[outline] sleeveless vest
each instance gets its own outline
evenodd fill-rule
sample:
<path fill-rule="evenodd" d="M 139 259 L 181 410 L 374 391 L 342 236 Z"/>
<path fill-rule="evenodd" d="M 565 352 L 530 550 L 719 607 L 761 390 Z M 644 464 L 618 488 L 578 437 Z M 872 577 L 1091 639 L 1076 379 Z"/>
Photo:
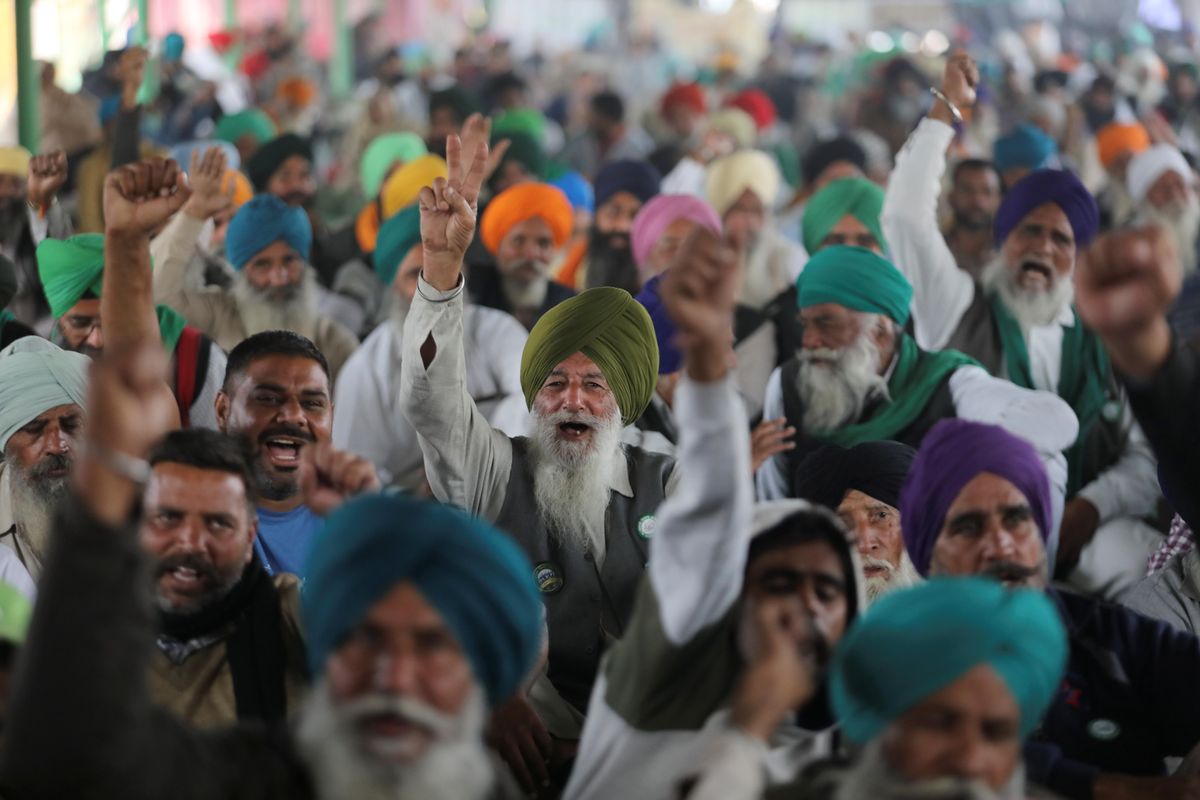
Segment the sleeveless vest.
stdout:
<path fill-rule="evenodd" d="M 603 568 L 598 570 L 592 554 L 575 546 L 562 544 L 539 514 L 535 498 L 533 462 L 527 437 L 512 438 L 513 460 L 504 505 L 495 523 L 517 541 L 534 565 L 534 578 L 544 603 L 549 634 L 548 676 L 559 694 L 581 712 L 585 712 L 605 645 L 620 638 L 627 626 L 648 557 L 648 545 L 654 529 L 655 512 L 663 500 L 674 459 L 633 448 L 621 448 L 628 465 L 632 498 L 611 491 L 605 522 L 605 555 Z"/>

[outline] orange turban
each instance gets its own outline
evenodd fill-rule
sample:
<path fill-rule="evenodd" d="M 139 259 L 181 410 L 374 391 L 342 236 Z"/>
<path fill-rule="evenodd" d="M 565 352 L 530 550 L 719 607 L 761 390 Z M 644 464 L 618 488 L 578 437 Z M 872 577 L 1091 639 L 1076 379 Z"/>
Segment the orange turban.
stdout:
<path fill-rule="evenodd" d="M 492 199 L 484 211 L 480 226 L 481 240 L 489 251 L 495 254 L 504 238 L 515 225 L 536 217 L 543 219 L 550 227 L 556 246 L 561 248 L 570 237 L 574 222 L 572 208 L 565 194 L 558 188 L 548 184 L 531 182 L 516 185 L 504 191 Z"/>
<path fill-rule="evenodd" d="M 1107 169 L 1123 154 L 1137 154 L 1149 148 L 1150 140 L 1146 130 L 1140 123 L 1120 123 L 1114 122 L 1106 125 L 1097 132 L 1096 136 L 1099 158 L 1103 167 Z"/>
<path fill-rule="evenodd" d="M 278 86 L 276 94 L 280 99 L 286 101 L 293 109 L 302 109 L 308 107 L 317 97 L 317 86 L 313 81 L 306 78 L 292 77 L 282 81 Z"/>
<path fill-rule="evenodd" d="M 247 202 L 255 195 L 249 180 L 244 174 L 236 170 L 227 170 L 222 181 L 222 187 L 226 192 L 233 185 L 232 210 L 235 211 Z"/>

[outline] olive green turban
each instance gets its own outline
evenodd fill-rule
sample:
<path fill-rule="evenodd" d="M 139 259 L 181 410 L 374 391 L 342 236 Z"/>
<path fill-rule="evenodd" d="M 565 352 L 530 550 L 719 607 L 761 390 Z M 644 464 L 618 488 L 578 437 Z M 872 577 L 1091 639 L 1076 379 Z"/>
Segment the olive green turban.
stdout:
<path fill-rule="evenodd" d="M 535 396 L 553 369 L 572 354 L 581 353 L 597 364 L 617 399 L 624 425 L 629 425 L 638 419 L 649 404 L 656 385 L 659 356 L 653 325 L 647 311 L 625 290 L 609 287 L 598 287 L 586 291 L 557 305 L 541 317 L 530 333 L 522 355 L 521 384 L 528 406 L 532 408 Z"/>
<path fill-rule="evenodd" d="M 849 214 L 864 225 L 882 249 L 887 250 L 880 219 L 884 201 L 884 192 L 877 184 L 862 178 L 847 178 L 831 182 L 815 194 L 805 206 L 802 224 L 803 245 L 810 254 L 814 254 L 819 250 L 824 239 L 843 217 Z"/>

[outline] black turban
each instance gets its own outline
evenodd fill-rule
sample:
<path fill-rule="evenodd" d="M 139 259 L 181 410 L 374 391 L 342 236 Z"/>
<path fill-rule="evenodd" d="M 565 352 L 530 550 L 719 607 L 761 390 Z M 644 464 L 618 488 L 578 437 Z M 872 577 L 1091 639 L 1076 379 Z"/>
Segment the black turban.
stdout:
<path fill-rule="evenodd" d="M 310 143 L 296 134 L 288 133 L 279 136 L 262 145 L 253 155 L 246 164 L 246 172 L 257 192 L 263 192 L 272 176 L 287 159 L 293 156 L 300 156 L 312 163 L 313 153 Z"/>
<path fill-rule="evenodd" d="M 872 441 L 859 444 L 849 449 L 834 445 L 827 445 L 813 452 L 801 462 L 794 477 L 794 496 L 836 510 L 848 491 L 855 490 L 895 508 L 899 507 L 901 490 L 916 454 L 912 447 L 893 441 Z"/>

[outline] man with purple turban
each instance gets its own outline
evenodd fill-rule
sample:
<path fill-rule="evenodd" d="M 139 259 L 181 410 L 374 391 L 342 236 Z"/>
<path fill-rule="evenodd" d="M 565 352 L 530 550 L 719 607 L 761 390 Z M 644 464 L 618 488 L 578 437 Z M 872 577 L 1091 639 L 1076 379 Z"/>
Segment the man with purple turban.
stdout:
<path fill-rule="evenodd" d="M 1054 546 L 1051 488 L 1044 467 L 1032 444 L 998 427 L 961 420 L 946 420 L 935 425 L 921 445 L 899 499 L 905 545 L 917 570 L 925 577 L 979 575 L 995 578 L 1011 588 L 1043 588 L 1057 607 L 1068 632 L 1070 650 L 1066 674 L 1037 735 L 1027 744 L 1025 755 L 1031 779 L 1066 798 L 1119 797 L 1145 798 L 1182 797 L 1189 778 L 1164 778 L 1163 758 L 1187 755 L 1200 739 L 1200 695 L 1194 689 L 1194 676 L 1200 668 L 1200 640 L 1119 606 L 1049 587 L 1049 556 Z"/>
<path fill-rule="evenodd" d="M 946 67 L 942 90 L 948 102 L 937 102 L 898 157 L 885 200 L 882 223 L 895 263 L 914 286 L 913 322 L 917 344 L 930 350 L 953 348 L 972 356 L 993 374 L 1025 387 L 1055 392 L 1072 406 L 1079 421 L 1079 436 L 1066 452 L 1069 467 L 1068 488 L 1056 569 L 1079 589 L 1112 598 L 1122 596 L 1144 572 L 1141 566 L 1162 536 L 1140 520 L 1154 511 L 1159 497 L 1153 454 L 1133 416 L 1100 341 L 1077 315 L 1072 301 L 1076 254 L 1096 236 L 1099 222 L 1096 201 L 1078 179 L 1068 171 L 1035 169 L 1011 187 L 995 215 L 994 226 L 997 254 L 976 279 L 959 268 L 938 226 L 936 209 L 956 112 L 974 103 L 978 69 L 967 55 L 953 57 Z"/>

